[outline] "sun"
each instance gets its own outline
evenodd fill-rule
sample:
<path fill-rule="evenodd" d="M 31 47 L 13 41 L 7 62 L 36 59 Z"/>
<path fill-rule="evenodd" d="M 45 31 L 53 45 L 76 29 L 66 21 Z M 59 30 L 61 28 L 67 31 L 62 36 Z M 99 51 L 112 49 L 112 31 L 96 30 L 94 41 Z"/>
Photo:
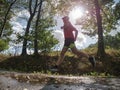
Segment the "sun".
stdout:
<path fill-rule="evenodd" d="M 75 7 L 70 11 L 69 16 L 72 20 L 77 20 L 77 19 L 82 17 L 84 14 L 84 9 L 81 7 Z"/>

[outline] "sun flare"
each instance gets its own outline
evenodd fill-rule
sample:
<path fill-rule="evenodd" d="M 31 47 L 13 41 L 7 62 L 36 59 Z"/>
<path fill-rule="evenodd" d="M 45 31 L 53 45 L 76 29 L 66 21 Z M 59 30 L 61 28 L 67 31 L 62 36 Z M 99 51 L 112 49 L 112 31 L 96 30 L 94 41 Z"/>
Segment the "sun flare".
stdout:
<path fill-rule="evenodd" d="M 82 7 L 76 7 L 74 8 L 70 11 L 69 16 L 72 20 L 75 20 L 82 17 L 84 15 L 84 11 Z"/>

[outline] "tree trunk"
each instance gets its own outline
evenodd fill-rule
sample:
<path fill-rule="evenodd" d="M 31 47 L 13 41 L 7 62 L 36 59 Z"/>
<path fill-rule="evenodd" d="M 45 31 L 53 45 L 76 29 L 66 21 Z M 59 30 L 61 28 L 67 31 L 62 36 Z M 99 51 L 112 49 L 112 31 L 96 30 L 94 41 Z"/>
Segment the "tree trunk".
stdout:
<path fill-rule="evenodd" d="M 1 39 L 2 35 L 5 25 L 7 21 L 7 17 L 11 9 L 11 8 L 13 5 L 17 0 L 13 0 L 15 1 L 11 2 L 10 6 L 8 8 L 7 12 L 6 12 L 3 24 L 1 27 L 0 33 L 0 37 Z"/>
<path fill-rule="evenodd" d="M 37 57 L 38 53 L 38 41 L 37 43 L 38 39 L 38 25 L 40 17 L 41 9 L 43 0 L 41 0 L 40 3 L 39 7 L 38 12 L 36 23 L 35 29 L 35 33 L 34 46 L 34 55 L 36 55 Z"/>
<path fill-rule="evenodd" d="M 28 21 L 27 28 L 26 28 L 24 37 L 22 49 L 22 54 L 20 55 L 27 55 L 27 50 L 26 52 L 27 46 L 28 35 L 29 37 L 28 33 L 29 35 L 29 30 L 31 23 L 32 20 L 34 16 L 33 14 L 32 17 L 31 15 Z"/>
<path fill-rule="evenodd" d="M 103 58 L 105 55 L 104 42 L 103 33 L 102 22 L 102 18 L 100 14 L 100 9 L 99 5 L 98 0 L 94 0 L 94 1 L 96 12 L 97 25 L 98 29 L 98 48 L 97 55 L 101 58 Z"/>
<path fill-rule="evenodd" d="M 31 6 L 32 7 L 33 7 L 32 4 L 33 1 L 31 0 L 29 2 L 29 8 L 30 16 L 27 24 L 27 28 L 26 28 L 23 42 L 22 51 L 21 55 L 25 56 L 26 54 L 27 56 L 27 50 L 26 52 L 27 46 L 27 42 L 29 34 L 29 31 L 32 20 L 35 15 L 37 7 L 38 1 L 39 0 L 36 0 L 33 11 L 32 10 Z"/>

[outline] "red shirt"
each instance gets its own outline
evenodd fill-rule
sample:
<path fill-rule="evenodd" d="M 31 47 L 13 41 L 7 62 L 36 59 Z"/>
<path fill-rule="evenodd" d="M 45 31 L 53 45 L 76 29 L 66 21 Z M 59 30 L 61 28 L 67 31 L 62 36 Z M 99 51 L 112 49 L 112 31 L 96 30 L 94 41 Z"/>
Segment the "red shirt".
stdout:
<path fill-rule="evenodd" d="M 70 23 L 68 23 L 63 26 L 64 34 L 65 39 L 70 38 L 71 39 L 75 39 L 73 32 L 73 31 L 77 31 L 76 30 Z"/>

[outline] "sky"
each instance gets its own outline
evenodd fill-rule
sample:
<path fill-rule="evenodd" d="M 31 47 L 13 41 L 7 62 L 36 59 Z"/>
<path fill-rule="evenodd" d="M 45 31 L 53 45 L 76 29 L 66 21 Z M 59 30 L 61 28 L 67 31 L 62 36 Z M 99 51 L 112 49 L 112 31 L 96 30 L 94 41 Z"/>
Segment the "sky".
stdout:
<path fill-rule="evenodd" d="M 120 0 L 114 0 L 116 3 L 120 1 Z"/>
<path fill-rule="evenodd" d="M 90 37 L 81 33 L 82 29 L 81 31 L 81 27 L 75 25 L 75 23 L 74 19 L 77 19 L 75 18 L 74 17 L 75 13 L 77 16 L 78 12 L 75 12 L 75 11 L 71 13 L 70 12 L 69 17 L 73 17 L 71 18 L 70 19 L 71 23 L 72 21 L 73 26 L 75 26 L 78 31 L 78 35 L 77 39 L 75 43 L 77 48 L 79 49 L 83 49 L 87 47 L 91 44 L 95 44 L 97 41 L 97 35 L 93 37 Z M 23 11 L 18 12 L 16 17 L 15 15 L 11 20 L 11 24 L 13 25 L 12 29 L 14 30 L 14 33 L 19 33 L 24 34 L 23 29 L 26 28 L 27 23 L 26 20 L 28 19 L 29 15 L 29 13 L 25 10 L 21 10 Z M 55 20 L 57 20 L 57 24 L 54 28 L 54 32 L 53 33 L 54 37 L 58 39 L 59 41 L 59 45 L 58 43 L 59 49 L 60 50 L 61 50 L 63 46 L 64 42 L 63 31 L 61 28 L 62 25 L 63 27 L 62 17 L 58 16 L 55 16 Z M 10 47 L 8 51 L 16 52 L 15 51 L 15 47 L 20 47 L 23 45 L 20 43 L 16 45 L 12 43 L 10 43 Z M 114 35 L 118 32 L 115 31 L 110 32 Z M 16 36 L 14 35 L 11 36 L 12 39 L 16 39 Z M 82 18 L 82 13 L 81 13 L 83 9 L 79 12 L 81 15 Z M 21 48 L 16 48 L 20 50 L 17 51 L 21 52 Z M 120 0 L 115 0 L 118 1 Z M 20 18 L 23 17 L 25 18 Z M 118 28 L 120 28 L 119 26 Z"/>

